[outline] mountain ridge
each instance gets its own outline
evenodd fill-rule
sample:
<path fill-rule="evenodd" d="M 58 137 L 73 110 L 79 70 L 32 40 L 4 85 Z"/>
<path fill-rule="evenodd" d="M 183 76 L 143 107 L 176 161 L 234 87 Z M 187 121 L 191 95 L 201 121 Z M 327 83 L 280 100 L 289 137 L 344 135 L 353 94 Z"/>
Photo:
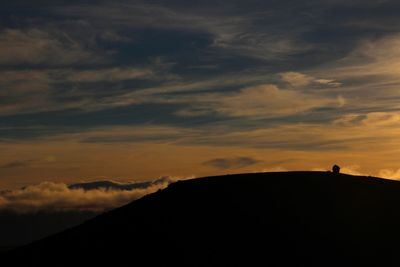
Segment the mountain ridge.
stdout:
<path fill-rule="evenodd" d="M 397 253 L 400 231 L 397 226 L 400 222 L 400 212 L 395 204 L 400 203 L 400 182 L 373 177 L 356 176 L 326 172 L 276 172 L 272 173 L 256 173 L 206 177 L 180 181 L 170 184 L 167 188 L 141 198 L 124 206 L 105 213 L 78 226 L 7 253 L 4 259 L 13 262 L 14 266 L 69 266 L 79 259 L 81 263 L 118 266 L 236 266 L 251 265 L 282 266 L 287 264 L 301 266 L 336 266 L 344 262 L 358 266 L 397 266 L 400 262 Z"/>

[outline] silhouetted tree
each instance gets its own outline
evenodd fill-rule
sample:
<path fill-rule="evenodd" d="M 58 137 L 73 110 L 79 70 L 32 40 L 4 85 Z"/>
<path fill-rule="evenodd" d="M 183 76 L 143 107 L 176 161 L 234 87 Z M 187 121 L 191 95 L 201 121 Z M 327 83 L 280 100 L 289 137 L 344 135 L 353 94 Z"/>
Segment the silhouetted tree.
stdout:
<path fill-rule="evenodd" d="M 333 164 L 332 171 L 334 173 L 340 173 L 340 167 L 339 166 L 335 164 L 334 166 Z"/>

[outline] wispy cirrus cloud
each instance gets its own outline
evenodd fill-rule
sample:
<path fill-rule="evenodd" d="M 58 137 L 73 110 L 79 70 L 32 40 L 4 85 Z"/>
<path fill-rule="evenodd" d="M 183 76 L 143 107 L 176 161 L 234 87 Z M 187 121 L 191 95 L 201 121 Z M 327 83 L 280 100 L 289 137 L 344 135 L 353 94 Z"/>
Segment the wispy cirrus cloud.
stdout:
<path fill-rule="evenodd" d="M 206 94 L 197 96 L 188 104 L 193 106 L 185 110 L 178 111 L 177 115 L 190 116 L 203 115 L 212 112 L 230 117 L 243 117 L 262 118 L 267 118 L 282 117 L 311 110 L 315 108 L 324 107 L 340 107 L 343 103 L 337 98 L 330 98 L 301 92 L 288 89 L 281 89 L 272 84 L 266 84 L 242 89 L 238 92 L 234 93 Z"/>
<path fill-rule="evenodd" d="M 329 63 L 319 71 L 316 71 L 328 77 L 339 77 L 344 80 L 358 79 L 362 77 L 370 79 L 363 80 L 366 82 L 377 81 L 370 78 L 375 78 L 380 77 L 382 81 L 385 79 L 393 82 L 393 78 L 397 77 L 399 73 L 399 68 L 398 59 L 400 55 L 398 48 L 400 41 L 400 37 L 398 33 L 392 33 L 379 38 L 369 37 L 365 37 L 360 39 L 349 53 L 343 57 Z M 395 81 L 398 82 L 397 78 Z"/>
<path fill-rule="evenodd" d="M 60 7 L 54 7 L 48 10 L 57 14 L 67 12 L 70 16 L 78 18 L 88 18 L 103 26 L 105 17 L 107 22 L 115 27 L 136 29 L 147 28 L 153 30 L 189 31 L 207 35 L 210 39 L 208 48 L 215 49 L 220 53 L 226 55 L 239 55 L 264 60 L 281 59 L 310 50 L 313 46 L 300 38 L 301 33 L 306 32 L 309 27 L 301 27 L 297 24 L 288 20 L 280 25 L 285 31 L 277 31 L 270 22 L 280 19 L 284 16 L 293 19 L 291 13 L 299 12 L 294 8 L 278 5 L 277 12 L 248 10 L 243 8 L 241 3 L 235 1 L 228 5 L 218 4 L 211 7 L 206 3 L 199 3 L 196 10 L 184 4 L 155 2 L 151 3 L 138 2 L 108 3 L 104 2 L 97 6 L 87 6 L 74 3 Z M 297 26 L 295 31 L 291 26 L 292 22 Z"/>
<path fill-rule="evenodd" d="M 86 84 L 106 82 L 118 84 L 120 82 L 136 80 L 165 79 L 169 78 L 161 75 L 156 78 L 155 72 L 158 72 L 152 66 L 140 67 L 126 66 L 128 67 L 116 67 L 79 70 L 71 68 L 61 68 L 34 70 L 18 70 L 0 71 L 0 85 L 3 89 L 0 93 L 0 115 L 11 115 L 23 113 L 35 113 L 49 111 L 64 110 L 73 108 L 82 109 L 90 104 L 95 106 L 95 98 L 96 94 L 85 92 L 85 85 L 76 86 L 79 84 Z M 64 91 L 60 94 L 59 92 L 61 87 Z M 59 101 L 64 98 L 69 101 Z M 66 91 L 65 88 L 71 88 Z M 112 92 L 107 93 L 112 95 Z"/>
<path fill-rule="evenodd" d="M 204 149 L 223 150 L 230 148 L 235 152 L 220 151 L 214 158 L 223 158 L 227 155 L 241 155 L 238 149 L 250 149 L 242 155 L 258 155 L 265 150 L 279 150 L 282 157 L 293 157 L 299 166 L 307 165 L 309 159 L 331 158 L 353 156 L 353 165 L 370 166 L 376 164 L 366 157 L 371 150 L 378 154 L 376 172 L 381 169 L 396 169 L 398 138 L 396 115 L 400 109 L 398 52 L 400 28 L 396 11 L 400 6 L 396 1 L 324 1 L 310 0 L 300 3 L 289 1 L 204 1 L 193 4 L 182 1 L 99 1 L 94 5 L 73 0 L 52 2 L 40 7 L 23 1 L 3 3 L 4 26 L 0 32 L 0 116 L 0 141 L 19 147 L 18 141 L 31 142 L 32 147 L 38 139 L 56 143 L 65 150 L 72 143 L 86 148 L 98 146 L 97 156 L 113 145 L 150 145 L 154 150 L 143 155 L 154 154 L 155 147 L 170 146 L 176 152 L 188 145 L 193 148 L 187 159 L 193 161 L 192 169 L 207 169 L 200 164 L 211 157 L 192 159 Z M 6 175 L 19 172 L 23 168 L 1 169 Z M 5 165 L 19 158 L 1 158 Z M 32 158 L 27 151 L 22 158 Z M 53 169 L 49 177 L 57 174 Z M 43 169 L 32 169 L 39 173 Z"/>
<path fill-rule="evenodd" d="M 339 107 L 343 104 L 336 98 L 330 99 L 326 97 L 304 93 L 298 91 L 281 89 L 274 85 L 267 85 L 269 84 L 242 89 L 239 93 L 225 96 L 226 97 L 216 98 L 221 100 L 215 103 L 214 108 L 217 112 L 231 116 L 267 117 L 280 117 L 303 112 L 320 107 Z"/>
<path fill-rule="evenodd" d="M 149 79 L 154 76 L 154 72 L 148 68 L 138 68 L 128 67 L 124 68 L 117 67 L 113 68 L 101 69 L 93 70 L 71 71 L 68 74 L 68 71 L 65 72 L 65 81 L 72 82 L 110 82 L 139 79 Z"/>
<path fill-rule="evenodd" d="M 283 117 L 294 114 L 310 111 L 317 108 L 340 108 L 346 103 L 342 95 L 326 96 L 311 92 L 288 89 L 283 89 L 274 84 L 262 84 L 254 86 L 242 88 L 235 91 L 232 90 L 214 93 L 198 91 L 197 87 L 205 88 L 195 84 L 180 85 L 163 87 L 140 90 L 120 96 L 105 99 L 99 106 L 94 105 L 86 108 L 98 108 L 103 109 L 118 106 L 125 106 L 143 104 L 176 104 L 187 106 L 178 110 L 174 113 L 179 116 L 187 117 L 206 116 L 204 115 L 216 116 L 239 117 L 266 118 Z M 177 96 L 173 94 L 175 92 L 183 92 Z M 210 88 L 216 85 L 211 83 Z"/>
<path fill-rule="evenodd" d="M 251 166 L 263 162 L 261 161 L 251 157 L 246 157 L 240 156 L 242 157 L 224 158 L 217 158 L 206 161 L 202 163 L 203 165 L 210 166 L 221 169 L 239 169 L 239 168 Z"/>
<path fill-rule="evenodd" d="M 1 165 L 0 164 L 0 169 L 6 169 L 21 168 L 26 167 L 31 165 L 35 160 L 17 160 L 15 161 L 9 162 L 5 164 Z"/>
<path fill-rule="evenodd" d="M 338 87 L 342 85 L 340 82 L 333 80 L 320 78 L 316 78 L 309 75 L 303 73 L 290 71 L 291 72 L 288 72 L 278 73 L 282 80 L 288 83 L 294 87 L 301 87 L 308 86 L 314 84 L 322 86 L 331 87 Z"/>
<path fill-rule="evenodd" d="M 85 48 L 78 42 L 74 40 L 65 34 L 61 34 L 58 36 L 39 29 L 32 28 L 27 30 L 15 29 L 6 29 L 0 32 L 0 65 L 16 66 L 24 64 L 36 64 L 59 65 L 69 65 L 74 63 L 93 62 L 91 63 L 98 62 L 102 60 L 101 56 L 90 50 Z"/>

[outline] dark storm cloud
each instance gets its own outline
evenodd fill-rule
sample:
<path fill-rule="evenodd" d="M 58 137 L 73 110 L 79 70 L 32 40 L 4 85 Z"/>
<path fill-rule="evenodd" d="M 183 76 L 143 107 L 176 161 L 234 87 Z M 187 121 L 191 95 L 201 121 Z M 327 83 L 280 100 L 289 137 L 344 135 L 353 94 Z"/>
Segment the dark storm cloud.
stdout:
<path fill-rule="evenodd" d="M 236 169 L 251 166 L 263 162 L 261 161 L 251 157 L 235 157 L 233 158 L 218 158 L 203 162 L 203 165 L 206 165 L 221 169 Z"/>

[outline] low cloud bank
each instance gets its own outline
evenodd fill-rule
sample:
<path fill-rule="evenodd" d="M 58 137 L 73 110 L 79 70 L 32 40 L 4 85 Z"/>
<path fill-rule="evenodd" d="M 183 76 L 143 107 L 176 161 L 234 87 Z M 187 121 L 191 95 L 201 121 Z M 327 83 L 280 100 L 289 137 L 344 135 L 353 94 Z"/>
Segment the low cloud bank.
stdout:
<path fill-rule="evenodd" d="M 63 211 L 85 211 L 100 212 L 121 206 L 141 197 L 145 195 L 166 187 L 172 180 L 168 178 L 164 177 L 154 181 L 134 183 L 121 183 L 110 181 L 102 181 L 69 185 L 63 183 L 43 182 L 37 185 L 28 186 L 24 188 L 16 190 L 0 192 L 0 211 L 11 211 L 19 213 L 32 213 L 42 211 L 52 212 Z"/>

